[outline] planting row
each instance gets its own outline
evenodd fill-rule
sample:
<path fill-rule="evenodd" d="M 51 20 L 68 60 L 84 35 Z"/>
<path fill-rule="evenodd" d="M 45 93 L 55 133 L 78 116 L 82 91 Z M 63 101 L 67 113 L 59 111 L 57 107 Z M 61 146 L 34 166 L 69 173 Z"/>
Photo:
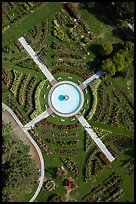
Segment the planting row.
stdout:
<path fill-rule="evenodd" d="M 64 163 L 65 165 L 74 176 L 78 179 L 79 179 L 79 171 L 78 164 L 73 161 L 69 158 L 62 158 L 61 156 L 61 159 Z"/>
<path fill-rule="evenodd" d="M 57 59 L 59 58 L 60 59 L 64 58 L 69 59 L 67 58 L 74 59 L 81 59 L 83 58 L 79 55 L 75 54 L 54 54 L 52 57 L 52 58 Z"/>
<path fill-rule="evenodd" d="M 64 44 L 53 41 L 50 47 L 54 50 L 59 50 L 64 51 L 62 50 L 66 51 L 65 50 L 75 51 L 76 50 L 75 46 L 74 46 L 70 44 Z"/>
<path fill-rule="evenodd" d="M 31 135 L 32 133 L 32 137 L 33 135 L 36 140 L 40 145 L 43 149 L 47 155 L 53 154 L 52 153 L 51 151 L 46 144 L 40 137 L 38 133 L 33 129 L 32 129 L 30 130 L 29 131 Z"/>
<path fill-rule="evenodd" d="M 92 189 L 88 194 L 82 197 L 82 201 L 85 202 L 110 202 L 122 196 L 123 190 L 119 188 L 120 184 L 122 183 L 122 179 L 121 179 L 120 175 L 117 174 L 117 172 L 113 172 L 113 173 L 109 175 L 106 179 L 97 186 Z"/>
<path fill-rule="evenodd" d="M 79 132 L 73 133 L 61 133 L 48 130 L 45 130 L 41 129 L 40 131 L 44 134 L 58 137 L 63 138 L 72 137 L 79 136 Z"/>
<path fill-rule="evenodd" d="M 124 112 L 121 112 L 120 115 L 121 120 L 124 126 L 129 130 L 134 130 L 134 122 L 131 121 L 130 118 L 127 117 L 125 113 L 124 115 Z"/>
<path fill-rule="evenodd" d="M 127 163 L 123 165 L 123 169 L 124 168 L 127 175 L 130 176 L 134 171 L 134 158 L 130 159 Z"/>
<path fill-rule="evenodd" d="M 16 96 L 19 84 L 20 84 L 21 76 L 22 78 L 22 73 L 15 70 L 13 70 L 13 75 L 14 77 L 13 82 L 10 88 L 11 93 L 15 96 Z"/>
<path fill-rule="evenodd" d="M 52 71 L 53 76 L 55 74 L 57 74 L 62 72 L 71 73 L 69 74 L 74 74 L 85 79 L 86 79 L 92 76 L 94 74 L 90 72 L 89 73 L 85 72 L 87 73 L 84 73 L 74 70 L 66 68 L 61 68 L 63 69 L 59 68 Z"/>
<path fill-rule="evenodd" d="M 12 98 L 8 96 L 7 99 L 8 106 L 11 107 L 11 108 L 17 116 L 19 119 L 23 124 L 24 125 L 28 123 L 29 121 L 28 120 L 22 112 L 17 106 L 18 106 L 17 103 L 18 102 L 13 101 L 13 99 Z"/>
<path fill-rule="evenodd" d="M 47 80 L 44 80 L 40 81 L 37 87 L 35 93 L 35 97 L 34 95 L 35 99 L 35 109 L 30 116 L 31 119 L 34 119 L 36 117 L 40 114 L 41 114 L 42 110 L 41 108 L 41 104 L 39 98 L 40 100 L 40 95 L 41 91 L 43 88 L 46 81 Z"/>
<path fill-rule="evenodd" d="M 67 66 L 75 67 L 86 70 L 86 69 L 90 67 L 85 63 L 74 62 L 70 61 L 60 60 L 58 62 L 58 60 L 54 62 L 52 62 L 52 66 L 57 66 L 64 65 L 62 66 L 66 65 L 64 66 L 68 65 Z"/>
<path fill-rule="evenodd" d="M 74 140 L 66 141 L 62 141 L 54 139 L 46 139 L 47 142 L 53 144 L 55 144 L 61 146 L 69 146 L 78 145 L 79 144 L 79 140 Z"/>
<path fill-rule="evenodd" d="M 69 149 L 71 150 L 63 149 L 55 149 L 55 151 L 59 154 L 67 154 L 78 155 L 79 154 L 79 150 L 75 149 Z"/>
<path fill-rule="evenodd" d="M 3 22 L 2 20 L 2 25 L 3 31 L 6 31 L 10 26 L 10 24 L 14 24 L 15 23 L 20 19 L 34 11 L 36 9 L 44 3 L 45 2 L 5 2 L 7 3 L 2 6 L 2 13 L 3 19 L 2 17 Z"/>
<path fill-rule="evenodd" d="M 65 126 L 63 125 L 59 125 L 47 120 L 48 119 L 43 119 L 42 121 L 36 124 L 36 127 L 41 127 L 47 125 L 49 125 L 60 130 L 68 130 L 73 129 L 81 127 L 80 126 L 78 123 Z"/>
<path fill-rule="evenodd" d="M 23 78 L 20 85 L 20 89 L 18 91 L 18 97 L 17 98 L 20 105 L 24 105 L 25 99 L 25 94 L 27 85 L 30 79 L 30 75 L 26 76 L 27 75 L 23 75 L 23 77 L 21 78 Z"/>
<path fill-rule="evenodd" d="M 10 80 L 9 75 L 9 73 L 6 69 L 2 68 L 2 83 L 3 81 L 5 85 L 8 85 Z"/>
<path fill-rule="evenodd" d="M 34 98 L 33 98 L 35 87 L 37 84 L 37 77 L 31 77 L 27 84 L 25 94 L 25 101 L 24 108 L 25 112 L 27 112 L 33 109 L 34 108 L 33 105 L 34 107 L 33 102 Z"/>

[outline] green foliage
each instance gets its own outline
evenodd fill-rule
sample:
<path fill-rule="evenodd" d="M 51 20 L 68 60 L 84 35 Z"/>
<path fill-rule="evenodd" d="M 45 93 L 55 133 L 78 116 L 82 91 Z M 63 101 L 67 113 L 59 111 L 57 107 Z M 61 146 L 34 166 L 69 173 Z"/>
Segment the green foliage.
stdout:
<path fill-rule="evenodd" d="M 67 4 L 66 2 L 66 7 L 70 13 L 73 17 L 78 18 L 78 15 L 77 4 L 73 2 L 68 2 Z"/>
<path fill-rule="evenodd" d="M 62 41 L 69 42 L 70 41 L 69 38 L 68 38 L 60 27 L 58 24 L 58 26 L 54 25 L 54 29 L 53 32 L 54 36 L 61 40 Z"/>
<path fill-rule="evenodd" d="M 58 194 L 51 194 L 48 199 L 48 202 L 62 202 L 62 197 Z"/>
<path fill-rule="evenodd" d="M 102 63 L 102 69 L 106 71 L 108 75 L 113 76 L 118 70 L 118 72 L 123 70 L 126 67 L 133 61 L 134 55 L 134 44 L 131 42 L 125 42 L 124 47 L 124 48 L 118 51 L 113 57 L 114 58 L 104 60 Z"/>
<path fill-rule="evenodd" d="M 10 91 L 14 94 L 12 95 L 16 96 L 17 91 L 19 83 L 20 83 L 20 80 L 22 76 L 22 73 L 15 70 L 13 70 L 14 78 L 14 80 L 10 89 Z"/>
<path fill-rule="evenodd" d="M 41 91 L 46 81 L 47 80 L 42 80 L 39 84 L 36 90 L 35 95 L 35 109 L 33 113 L 32 113 L 30 117 L 32 118 L 30 119 L 33 119 L 39 115 L 42 111 L 40 101 L 39 100 Z"/>
<path fill-rule="evenodd" d="M 100 53 L 103 55 L 107 55 L 111 54 L 111 53 L 113 49 L 112 44 L 110 43 L 105 43 L 101 45 Z"/>
<path fill-rule="evenodd" d="M 2 151 L 3 149 L 2 158 L 2 201 L 5 202 L 12 202 L 19 201 L 23 195 L 29 192 L 31 192 L 31 189 L 34 183 L 38 178 L 38 172 L 36 169 L 35 163 L 31 158 L 29 154 L 29 147 L 25 145 L 19 140 L 15 140 L 11 137 L 7 138 L 7 134 L 10 134 L 11 126 L 10 124 L 4 124 L 2 128 L 2 134 L 3 132 L 2 139 L 3 137 L 2 146 Z"/>
<path fill-rule="evenodd" d="M 129 22 L 133 21 L 134 17 L 134 2 L 113 2 L 115 3 L 111 2 L 106 2 L 105 6 L 106 6 L 109 12 L 110 16 L 111 18 L 112 16 L 113 21 L 118 24 L 122 24 L 124 22 Z"/>
<path fill-rule="evenodd" d="M 102 66 L 102 70 L 105 70 L 106 71 L 108 75 L 113 76 L 115 74 L 116 70 L 115 66 L 112 60 L 110 59 L 106 59 L 105 61 L 104 59 Z"/>

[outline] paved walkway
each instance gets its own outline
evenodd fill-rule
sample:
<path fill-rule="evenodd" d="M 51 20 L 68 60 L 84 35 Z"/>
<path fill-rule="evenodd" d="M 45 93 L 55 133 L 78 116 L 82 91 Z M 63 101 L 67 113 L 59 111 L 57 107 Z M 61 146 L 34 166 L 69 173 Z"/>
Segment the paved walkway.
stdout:
<path fill-rule="evenodd" d="M 32 48 L 27 42 L 24 37 L 21 37 L 18 39 L 22 45 L 26 50 L 28 53 L 38 66 L 46 77 L 50 82 L 50 83 L 54 84 L 57 83 L 56 79 L 55 79 L 48 69 L 43 63 L 41 60 Z"/>
<path fill-rule="evenodd" d="M 42 187 L 44 179 L 44 161 L 41 151 L 39 147 L 31 136 L 27 131 L 28 130 L 24 129 L 22 124 L 15 114 L 8 106 L 3 103 L 2 104 L 2 108 L 3 108 L 10 112 L 10 113 L 18 124 L 22 129 L 28 138 L 34 146 L 36 149 L 39 155 L 39 156 L 41 163 L 41 175 L 39 179 L 39 184 L 37 189 L 35 193 L 29 202 L 33 202 L 35 200 L 39 193 Z"/>
<path fill-rule="evenodd" d="M 78 86 L 82 89 L 82 90 L 86 88 L 91 82 L 97 79 L 103 75 L 104 74 L 106 73 L 102 70 L 100 71 L 99 71 L 95 74 L 89 78 L 87 79 L 83 82 L 81 82 L 83 83 Z"/>
<path fill-rule="evenodd" d="M 76 115 L 77 118 L 81 124 L 89 134 L 94 141 L 105 155 L 108 159 L 111 163 L 114 159 L 115 159 L 106 147 L 101 140 L 97 135 L 89 124 L 86 120 L 81 114 L 82 113 L 80 113 Z"/>
<path fill-rule="evenodd" d="M 39 115 L 24 126 L 23 129 L 28 130 L 34 127 L 37 122 L 39 122 L 44 119 L 48 117 L 53 111 L 49 108 L 47 110 L 43 112 Z"/>

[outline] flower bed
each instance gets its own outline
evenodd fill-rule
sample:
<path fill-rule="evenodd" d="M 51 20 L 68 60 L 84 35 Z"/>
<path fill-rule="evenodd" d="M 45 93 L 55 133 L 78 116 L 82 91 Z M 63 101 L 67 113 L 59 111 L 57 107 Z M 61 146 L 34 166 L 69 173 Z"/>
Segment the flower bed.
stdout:
<path fill-rule="evenodd" d="M 47 155 L 53 154 L 52 153 L 51 151 L 46 144 L 40 137 L 38 133 L 33 129 L 32 129 L 28 131 L 31 133 L 29 134 L 32 134 L 35 138 L 36 140 L 40 145 L 43 149 Z"/>
<path fill-rule="evenodd" d="M 114 172 L 111 174 L 103 181 L 97 186 L 92 189 L 88 194 L 82 197 L 82 201 L 85 202 L 101 202 L 99 201 L 106 202 L 110 202 L 114 200 L 115 199 L 119 198 L 122 194 L 123 191 L 119 187 L 122 182 L 121 176 L 116 173 L 118 172 Z"/>
<path fill-rule="evenodd" d="M 134 128 L 134 124 L 124 113 L 123 111 L 121 114 L 121 120 L 123 121 L 124 125 L 128 130 L 132 130 L 133 132 Z"/>
<path fill-rule="evenodd" d="M 112 107 L 112 104 L 113 100 L 110 94 L 111 93 L 107 93 L 107 103 L 106 112 L 103 116 L 103 119 L 101 120 L 105 125 L 105 123 L 109 123 L 110 117 L 110 111 Z"/>
<path fill-rule="evenodd" d="M 11 93 L 15 96 L 16 96 L 18 88 L 18 86 L 20 82 L 22 75 L 23 74 L 15 70 L 13 70 L 14 78 L 13 82 L 10 88 Z"/>
<path fill-rule="evenodd" d="M 69 170 L 73 175 L 74 173 L 74 175 L 78 180 L 79 178 L 79 171 L 78 164 L 73 161 L 69 158 L 62 158 L 61 156 L 61 159 L 64 163 L 65 165 Z"/>
<path fill-rule="evenodd" d="M 61 44 L 57 42 L 53 41 L 51 45 L 51 48 L 55 50 L 62 50 L 60 51 L 68 50 L 75 51 L 76 49 L 76 47 L 70 44 Z"/>
<path fill-rule="evenodd" d="M 49 191 L 51 191 L 55 189 L 55 185 L 56 186 L 54 181 L 52 180 L 46 180 L 43 184 L 43 185 L 45 188 L 46 189 Z"/>
<path fill-rule="evenodd" d="M 86 69 L 90 67 L 86 64 L 87 63 L 82 64 L 78 62 L 67 61 L 63 60 L 58 60 L 60 61 L 56 60 L 58 61 L 52 62 L 52 66 L 56 66 L 65 65 L 75 67 L 86 70 Z"/>
<path fill-rule="evenodd" d="M 37 78 L 35 77 L 31 77 L 28 82 L 26 88 L 25 96 L 26 98 L 24 106 L 25 113 L 26 112 L 30 111 L 33 107 L 33 95 L 34 89 L 36 85 L 37 82 L 36 81 Z"/>
<path fill-rule="evenodd" d="M 9 84 L 9 79 L 10 81 L 9 77 L 9 73 L 6 69 L 2 68 L 2 80 L 6 86 L 7 85 Z"/>
<path fill-rule="evenodd" d="M 39 115 L 39 113 L 40 115 L 42 111 L 40 101 L 39 100 L 41 91 L 43 88 L 46 81 L 47 80 L 41 80 L 43 81 L 39 81 L 41 82 L 39 83 L 35 92 L 35 109 L 31 115 L 30 116 L 31 119 L 33 119 Z"/>
<path fill-rule="evenodd" d="M 97 90 L 101 82 L 101 79 L 98 79 L 90 85 L 93 95 L 93 104 L 90 112 L 89 113 L 88 117 L 87 117 L 90 121 L 93 116 L 96 110 L 97 106 Z"/>
<path fill-rule="evenodd" d="M 53 144 L 61 146 L 69 146 L 78 145 L 79 144 L 79 140 L 76 140 L 64 141 L 53 139 L 46 139 L 47 142 Z"/>
<path fill-rule="evenodd" d="M 80 125 L 76 123 L 76 124 L 69 125 L 65 126 L 63 125 L 59 125 L 47 120 L 48 119 L 43 119 L 43 120 L 37 123 L 36 125 L 37 127 L 41 127 L 45 125 L 49 125 L 60 130 L 68 130 L 76 128 L 79 128 L 80 126 Z"/>
<path fill-rule="evenodd" d="M 8 96 L 7 101 L 9 107 L 11 107 L 11 108 L 17 116 L 19 119 L 23 124 L 24 125 L 28 123 L 29 121 L 28 120 L 22 112 L 22 111 L 19 110 L 17 106 L 17 102 L 13 101 L 13 99 L 12 98 Z"/>
<path fill-rule="evenodd" d="M 18 99 L 17 97 L 19 104 L 24 105 L 25 99 L 25 93 L 26 89 L 25 91 L 28 82 L 30 78 L 30 75 L 26 76 L 27 75 L 23 75 L 23 77 L 22 81 L 20 85 L 20 88 L 18 92 L 19 94 L 18 95 Z"/>
<path fill-rule="evenodd" d="M 53 76 L 55 74 L 61 73 L 59 72 L 64 72 L 74 74 L 79 76 L 85 79 L 86 79 L 92 76 L 94 74 L 90 73 L 83 73 L 73 70 L 65 68 L 58 68 L 60 69 L 56 69 L 52 71 Z"/>
<path fill-rule="evenodd" d="M 72 149 L 68 150 L 64 149 L 55 149 L 55 151 L 59 154 L 67 154 L 78 155 L 79 153 L 80 152 L 76 149 Z"/>
<path fill-rule="evenodd" d="M 134 158 L 132 158 L 132 159 L 127 162 L 127 163 L 123 165 L 123 169 L 124 168 L 126 173 L 128 176 L 132 175 L 132 174 L 134 171 Z"/>
<path fill-rule="evenodd" d="M 102 113 L 104 109 L 104 98 L 105 86 L 102 84 L 101 84 L 98 90 L 99 99 L 100 103 L 99 101 L 97 109 L 94 116 L 94 118 L 93 116 L 94 121 L 99 121 L 101 116 L 102 116 Z"/>
<path fill-rule="evenodd" d="M 49 135 L 62 138 L 73 137 L 74 137 L 77 136 L 75 137 L 79 136 L 79 132 L 73 133 L 61 133 L 48 130 L 42 130 L 44 129 L 40 130 L 42 133 L 43 134 Z"/>
<path fill-rule="evenodd" d="M 60 59 L 65 58 L 68 59 L 66 58 L 75 59 L 81 59 L 83 58 L 79 55 L 75 54 L 55 54 L 51 57 L 55 59 L 62 58 Z"/>

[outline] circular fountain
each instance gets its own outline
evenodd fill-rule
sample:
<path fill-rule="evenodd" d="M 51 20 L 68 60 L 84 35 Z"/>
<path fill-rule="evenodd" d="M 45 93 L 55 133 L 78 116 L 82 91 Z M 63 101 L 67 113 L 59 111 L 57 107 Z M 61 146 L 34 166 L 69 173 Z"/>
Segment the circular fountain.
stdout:
<path fill-rule="evenodd" d="M 48 96 L 48 102 L 50 107 L 53 111 L 55 113 L 60 116 L 65 117 L 70 117 L 78 113 L 82 107 L 84 103 L 84 96 L 82 91 L 78 85 L 73 82 L 69 81 L 63 81 L 54 85 L 50 90 Z"/>

